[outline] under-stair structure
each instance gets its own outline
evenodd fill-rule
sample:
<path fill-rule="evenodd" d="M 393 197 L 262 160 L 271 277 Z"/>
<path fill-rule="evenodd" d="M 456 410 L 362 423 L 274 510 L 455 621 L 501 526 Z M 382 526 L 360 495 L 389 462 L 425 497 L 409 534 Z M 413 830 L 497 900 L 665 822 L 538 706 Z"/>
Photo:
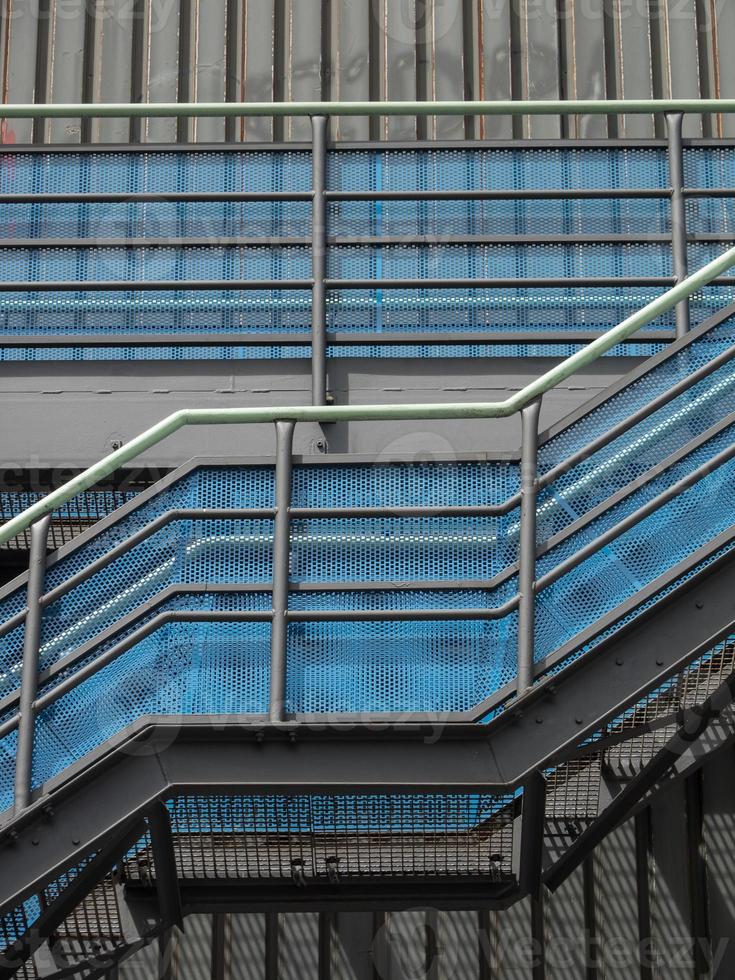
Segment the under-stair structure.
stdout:
<path fill-rule="evenodd" d="M 66 363 L 167 359 L 295 359 L 308 364 L 309 401 L 179 409 L 45 494 L 26 488 L 1 492 L 0 548 L 29 562 L 0 593 L 0 977 L 125 976 L 125 961 L 160 956 L 207 919 L 221 960 L 242 916 L 262 915 L 266 980 L 277 977 L 278 914 L 383 915 L 430 906 L 446 925 L 465 913 L 488 935 L 487 917 L 524 908 L 542 958 L 523 973 L 473 965 L 467 976 L 544 976 L 550 906 L 579 877 L 594 892 L 591 858 L 617 834 L 618 850 L 643 848 L 651 809 L 732 748 L 735 687 L 735 317 L 732 234 L 735 143 L 681 142 L 681 114 L 669 113 L 669 142 L 638 146 L 327 149 L 325 116 L 314 116 L 312 150 L 12 152 L 0 173 L 2 199 L 12 217 L 0 284 L 5 296 L 0 345 L 4 361 Z M 439 373 L 451 359 L 546 358 L 543 372 L 499 401 L 417 398 L 408 385 L 399 404 L 384 390 L 366 405 L 343 398 L 330 381 L 354 353 L 378 366 L 397 356 Z M 381 430 L 416 421 L 458 434 L 450 453 L 357 452 L 358 426 Z M 207 451 L 123 487 L 112 476 L 194 429 Z M 560 392 L 608 355 L 627 368 L 613 382 L 564 413 Z M 518 451 L 498 450 L 480 435 L 502 419 L 520 420 Z M 712 933 L 689 933 L 695 976 L 713 975 Z M 119 206 L 120 235 L 100 242 Z M 584 914 L 587 942 L 600 926 Z M 556 406 L 551 425 L 539 424 L 549 404 Z M 639 938 L 648 927 L 638 904 Z"/>

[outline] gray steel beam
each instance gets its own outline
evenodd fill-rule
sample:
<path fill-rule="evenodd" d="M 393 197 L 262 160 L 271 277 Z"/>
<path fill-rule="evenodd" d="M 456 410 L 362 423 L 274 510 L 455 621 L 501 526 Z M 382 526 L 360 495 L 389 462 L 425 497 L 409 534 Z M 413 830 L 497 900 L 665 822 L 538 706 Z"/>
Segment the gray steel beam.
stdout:
<path fill-rule="evenodd" d="M 520 696 L 533 684 L 533 674 L 535 639 L 537 524 L 538 460 L 538 433 L 541 398 L 522 410 L 521 489 L 518 582 L 519 603 L 518 612 L 517 691 Z"/>
<path fill-rule="evenodd" d="M 671 209 L 671 223 L 673 267 L 677 282 L 683 281 L 688 276 L 688 262 L 686 212 L 686 202 L 683 194 L 684 180 L 684 161 L 682 141 L 683 114 L 670 114 L 665 117 L 668 136 L 669 179 L 672 186 Z M 676 306 L 676 328 L 678 337 L 684 336 L 690 330 L 690 302 L 687 298 Z"/>
<path fill-rule="evenodd" d="M 366 279 L 362 278 L 324 279 L 324 287 L 329 290 L 448 289 L 530 289 L 644 287 L 671 287 L 677 284 L 677 277 L 667 276 L 614 277 L 610 276 L 569 276 L 571 277 L 517 278 L 384 278 Z M 0 280 L 0 292 L 97 292 L 198 291 L 262 291 L 311 290 L 314 285 L 313 279 L 275 280 L 238 279 L 204 280 L 85 280 Z M 711 281 L 710 285 L 731 285 L 734 277 L 723 276 Z"/>
<path fill-rule="evenodd" d="M 586 233 L 549 235 L 539 234 L 433 234 L 408 233 L 404 235 L 361 235 L 327 236 L 324 244 L 330 246 L 432 246 L 437 247 L 483 245 L 495 246 L 512 245 L 608 245 L 665 244 L 671 242 L 671 236 L 663 233 L 635 234 L 594 234 Z M 303 247 L 313 243 L 313 239 L 282 235 L 229 237 L 225 235 L 213 235 L 207 238 L 188 236 L 156 237 L 60 237 L 0 238 L 0 250 L 59 249 L 129 249 L 176 248 L 181 249 L 211 247 L 240 249 L 244 248 Z M 732 237 L 726 233 L 704 232 L 687 235 L 687 242 L 730 242 Z"/>
<path fill-rule="evenodd" d="M 15 945 L 6 950 L 0 962 L 0 980 L 8 980 L 15 975 L 20 966 L 45 942 L 113 866 L 146 832 L 146 823 L 140 815 L 129 819 L 113 834 L 106 838 L 94 856 L 62 889 L 58 898 L 42 910 L 29 933 L 19 939 Z"/>
<path fill-rule="evenodd" d="M 312 335 L 305 333 L 279 333 L 202 331 L 198 333 L 184 332 L 146 332 L 97 335 L 92 332 L 65 334 L 50 332 L 44 333 L 2 335 L 0 347 L 16 347 L 25 348 L 42 347 L 55 348 L 82 347 L 90 348 L 123 347 L 258 346 L 278 345 L 288 347 L 308 345 Z M 498 345 L 517 345 L 531 343 L 542 345 L 587 343 L 604 336 L 602 331 L 495 331 L 491 328 L 486 331 L 388 332 L 327 332 L 325 336 L 327 344 L 352 346 L 369 345 L 391 346 Z M 675 339 L 674 333 L 666 328 L 638 332 L 625 342 L 635 344 L 667 343 Z"/>
<path fill-rule="evenodd" d="M 279 912 L 335 912 L 360 911 L 393 912 L 425 907 L 429 900 L 433 909 L 462 911 L 468 909 L 504 909 L 514 902 L 517 892 L 514 882 L 471 879 L 464 880 L 430 876 L 423 873 L 412 880 L 398 876 L 366 877 L 360 882 L 341 881 L 338 887 L 320 881 L 310 880 L 307 889 L 295 888 L 291 881 L 232 879 L 228 882 L 182 882 L 181 887 L 184 915 L 211 913 L 264 913 L 275 916 Z M 132 900 L 151 915 L 156 910 L 156 899 L 151 890 L 137 885 L 127 887 Z M 279 974 L 270 975 L 276 980 Z"/>
<path fill-rule="evenodd" d="M 170 817 L 165 803 L 159 802 L 151 807 L 147 813 L 155 871 L 157 896 L 160 915 L 166 928 L 178 927 L 183 929 L 183 917 L 179 890 L 176 859 L 174 848 Z"/>
<path fill-rule="evenodd" d="M 19 703 L 18 737 L 16 753 L 14 789 L 14 801 L 15 813 L 19 814 L 29 805 L 31 794 L 36 717 L 35 703 L 38 687 L 43 594 L 46 568 L 47 542 L 51 515 L 47 515 L 31 526 L 31 541 L 22 669 Z"/>
<path fill-rule="evenodd" d="M 272 555 L 273 568 L 269 703 L 269 717 L 272 722 L 282 721 L 285 713 L 286 685 L 286 669 L 290 564 L 290 531 L 291 523 L 290 510 L 292 490 L 293 437 L 295 425 L 294 421 L 281 421 L 276 423 L 277 452 L 276 469 L 274 536 Z"/>
<path fill-rule="evenodd" d="M 541 883 L 542 858 L 543 854 L 543 832 L 546 796 L 546 782 L 541 772 L 533 772 L 524 786 L 522 802 L 519 885 L 519 897 L 533 896 L 538 893 Z"/>
<path fill-rule="evenodd" d="M 608 805 L 598 819 L 575 840 L 562 857 L 544 876 L 545 883 L 553 890 L 583 861 L 609 832 L 630 815 L 637 804 L 672 770 L 681 758 L 701 736 L 713 720 L 729 707 L 735 697 L 735 674 L 731 674 L 701 706 L 688 709 L 684 712 L 684 721 L 666 744 L 620 792 Z"/>
<path fill-rule="evenodd" d="M 327 214 L 325 194 L 326 189 L 327 141 L 327 128 L 328 120 L 326 116 L 313 116 L 311 120 L 312 134 L 312 253 L 312 274 L 311 307 L 312 313 L 311 334 L 312 392 L 312 405 L 319 406 L 327 404 L 327 367 L 326 348 L 327 294 L 325 285 L 327 273 Z"/>

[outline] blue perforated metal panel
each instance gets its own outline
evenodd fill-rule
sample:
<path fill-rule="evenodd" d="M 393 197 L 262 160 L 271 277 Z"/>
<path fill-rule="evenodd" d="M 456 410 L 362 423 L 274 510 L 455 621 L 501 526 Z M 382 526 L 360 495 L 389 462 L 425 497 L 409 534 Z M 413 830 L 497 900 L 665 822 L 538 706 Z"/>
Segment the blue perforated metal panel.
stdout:
<path fill-rule="evenodd" d="M 669 245 L 537 245 L 453 246 L 440 244 L 446 235 L 631 235 L 666 234 L 669 229 L 669 203 L 660 199 L 624 200 L 611 198 L 596 200 L 433 202 L 332 202 L 329 207 L 329 235 L 428 236 L 437 238 L 435 245 L 330 246 L 329 273 L 336 277 L 476 277 L 666 276 L 671 274 Z M 134 282 L 141 279 L 309 278 L 310 254 L 306 247 L 247 248 L 249 237 L 309 238 L 309 202 L 127 203 L 108 205 L 83 204 L 11 205 L 0 238 L 198 237 L 208 240 L 203 248 L 55 250 L 5 250 L 0 275 L 13 280 L 108 278 Z M 566 356 L 575 345 L 492 345 L 493 331 L 605 330 L 640 307 L 661 290 L 622 287 L 500 291 L 432 289 L 341 291 L 328 296 L 328 328 L 379 334 L 383 330 L 407 332 L 407 346 L 331 346 L 329 357 L 423 357 Z M 239 292 L 225 289 L 212 292 L 9 294 L 4 299 L 0 328 L 15 333 L 171 332 L 173 344 L 160 347 L 0 349 L 4 360 L 108 360 L 308 358 L 310 348 L 266 345 L 207 346 L 206 332 L 309 332 L 309 292 Z M 339 190 L 593 188 L 668 187 L 668 166 L 663 149 L 579 148 L 329 151 L 328 187 Z M 122 188 L 130 192 L 201 191 L 309 191 L 311 179 L 309 152 L 151 153 L 15 155 L 0 171 L 0 192 L 35 193 L 76 190 L 83 193 Z M 410 333 L 416 331 L 488 331 L 487 344 L 420 346 L 410 344 Z M 726 300 L 722 294 L 699 298 L 692 311 L 695 324 Z M 172 337 L 179 330 L 202 332 L 203 347 L 177 348 Z M 614 354 L 646 356 L 660 350 L 660 345 L 621 345 Z M 717 209 L 707 217 L 707 230 L 717 230 L 724 220 Z M 241 248 L 219 247 L 222 237 L 243 239 Z M 671 314 L 654 325 L 673 329 Z M 709 170 L 722 169 L 714 150 Z"/>

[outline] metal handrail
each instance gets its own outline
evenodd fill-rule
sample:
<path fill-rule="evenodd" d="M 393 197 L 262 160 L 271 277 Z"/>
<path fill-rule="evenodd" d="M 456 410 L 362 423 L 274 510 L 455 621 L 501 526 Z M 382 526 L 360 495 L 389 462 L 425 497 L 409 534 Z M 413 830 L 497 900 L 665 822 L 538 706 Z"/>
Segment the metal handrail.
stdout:
<path fill-rule="evenodd" d="M 351 116 L 380 117 L 384 116 L 551 115 L 606 115 L 692 113 L 711 114 L 735 112 L 735 99 L 632 99 L 610 100 L 588 99 L 584 100 L 412 101 L 320 101 L 286 102 L 109 103 L 3 104 L 0 108 L 0 118 L 191 118 Z"/>

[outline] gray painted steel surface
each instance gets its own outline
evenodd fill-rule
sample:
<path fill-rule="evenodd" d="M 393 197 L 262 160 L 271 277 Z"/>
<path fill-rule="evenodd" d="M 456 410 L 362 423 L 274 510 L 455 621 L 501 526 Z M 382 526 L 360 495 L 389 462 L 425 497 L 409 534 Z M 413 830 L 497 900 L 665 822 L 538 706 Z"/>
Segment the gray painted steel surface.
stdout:
<path fill-rule="evenodd" d="M 85 467 L 170 413 L 193 404 L 215 408 L 309 403 L 310 393 L 309 361 L 283 361 L 276 367 L 253 361 L 234 364 L 217 362 L 116 363 L 114 376 L 103 365 L 66 363 L 61 377 L 53 364 L 7 364 L 0 366 L 0 470 L 17 472 L 40 467 Z M 505 400 L 549 368 L 545 359 L 518 359 L 421 361 L 350 359 L 330 365 L 331 386 L 339 404 L 352 404 L 437 402 Z M 327 445 L 332 452 L 427 455 L 487 448 L 493 451 L 516 450 L 521 439 L 518 419 L 450 422 L 339 423 L 322 428 L 316 423 L 297 426 L 295 448 L 298 453 L 320 453 Z M 552 425 L 624 375 L 632 366 L 631 359 L 605 358 L 545 396 L 542 413 L 542 429 Z M 273 453 L 273 427 L 262 425 L 235 433 L 230 426 L 211 427 L 206 437 L 210 455 Z M 194 430 L 184 430 L 141 456 L 140 464 L 163 468 L 180 464 L 202 452 L 201 436 Z M 56 421 L 52 428 L 46 424 L 50 413 Z"/>
<path fill-rule="evenodd" d="M 341 0 L 124 0 L 0 0 L 0 102 L 246 101 L 467 99 L 735 97 L 735 62 L 726 55 L 735 30 L 735 4 L 724 0 Z M 309 137 L 309 120 L 93 120 L 8 121 L 3 128 L 3 142 L 51 141 L 65 143 L 146 141 L 303 140 Z M 589 116 L 561 121 L 554 117 L 517 118 L 337 119 L 331 123 L 334 139 L 462 138 L 652 136 L 655 130 L 651 117 L 606 118 Z M 735 136 L 735 118 L 686 119 L 684 135 Z"/>

